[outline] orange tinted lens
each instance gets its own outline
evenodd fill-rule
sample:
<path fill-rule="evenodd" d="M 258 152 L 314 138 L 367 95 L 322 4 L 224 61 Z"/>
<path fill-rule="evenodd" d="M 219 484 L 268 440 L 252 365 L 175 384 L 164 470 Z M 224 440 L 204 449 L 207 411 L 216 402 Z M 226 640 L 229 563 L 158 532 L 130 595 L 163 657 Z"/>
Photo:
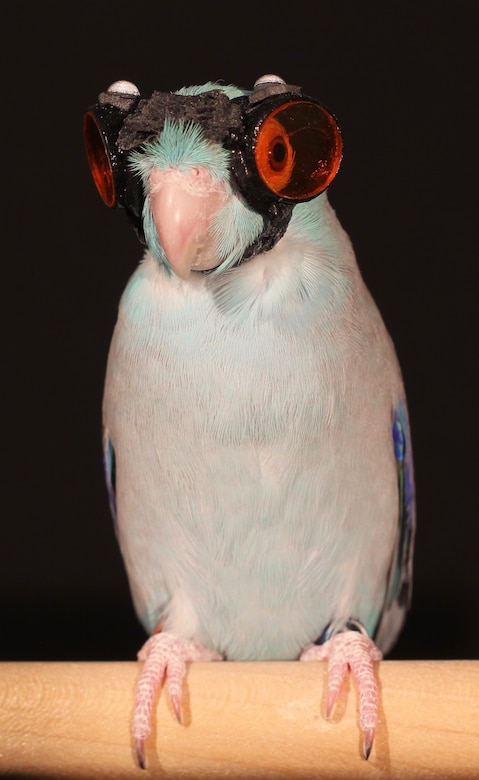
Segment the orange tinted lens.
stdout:
<path fill-rule="evenodd" d="M 116 198 L 113 171 L 108 152 L 104 140 L 97 123 L 92 113 L 88 112 L 84 117 L 83 128 L 84 140 L 87 154 L 93 178 L 98 191 L 102 199 L 107 206 L 112 207 L 116 206 Z"/>
<path fill-rule="evenodd" d="M 264 182 L 272 192 L 279 196 L 294 200 L 304 200 L 315 196 L 327 188 L 337 173 L 342 155 L 342 143 L 340 131 L 334 118 L 321 105 L 305 100 L 299 100 L 286 103 L 273 110 L 264 120 L 258 132 L 255 150 L 255 161 L 258 172 Z"/>

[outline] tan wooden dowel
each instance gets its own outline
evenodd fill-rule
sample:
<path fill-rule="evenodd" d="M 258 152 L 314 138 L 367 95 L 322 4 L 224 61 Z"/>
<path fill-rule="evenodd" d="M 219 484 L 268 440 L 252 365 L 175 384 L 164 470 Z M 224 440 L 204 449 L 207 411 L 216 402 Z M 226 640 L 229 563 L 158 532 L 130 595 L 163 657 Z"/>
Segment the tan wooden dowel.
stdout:
<path fill-rule="evenodd" d="M 138 666 L 135 662 L 89 663 L 0 663 L 0 776 L 47 778 L 165 778 L 322 778 L 479 778 L 479 661 L 429 662 L 382 662 L 379 666 L 381 703 L 375 743 L 368 763 L 361 758 L 361 741 L 357 718 L 357 700 L 354 682 L 348 682 L 330 722 L 324 719 L 326 665 L 321 662 L 229 663 L 191 664 L 185 688 L 183 725 L 178 725 L 162 693 L 158 699 L 151 737 L 147 741 L 147 770 L 137 769 L 129 731 Z"/>

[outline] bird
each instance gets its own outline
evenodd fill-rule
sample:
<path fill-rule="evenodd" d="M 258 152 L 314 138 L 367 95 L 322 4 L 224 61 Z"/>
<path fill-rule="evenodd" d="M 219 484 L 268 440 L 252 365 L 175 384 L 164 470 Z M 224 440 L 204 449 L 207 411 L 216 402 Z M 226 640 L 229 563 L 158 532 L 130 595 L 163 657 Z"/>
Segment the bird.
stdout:
<path fill-rule="evenodd" d="M 148 637 L 138 655 L 142 667 L 134 705 L 132 733 L 139 765 L 144 769 L 155 696 L 163 683 L 177 719 L 181 722 L 183 684 L 188 663 L 197 660 L 220 661 L 328 660 L 327 716 L 331 716 L 349 669 L 357 681 L 363 759 L 370 756 L 377 724 L 378 692 L 375 663 L 395 645 L 411 602 L 415 514 L 415 488 L 409 418 L 404 384 L 394 344 L 361 274 L 351 243 L 327 197 L 343 159 L 342 135 L 333 112 L 275 74 L 265 74 L 248 90 L 218 80 L 142 97 L 136 85 L 127 81 L 114 82 L 84 115 L 85 144 L 95 184 L 106 205 L 123 207 L 145 249 L 122 294 L 108 355 L 103 396 L 103 452 L 108 495 L 135 611 Z"/>

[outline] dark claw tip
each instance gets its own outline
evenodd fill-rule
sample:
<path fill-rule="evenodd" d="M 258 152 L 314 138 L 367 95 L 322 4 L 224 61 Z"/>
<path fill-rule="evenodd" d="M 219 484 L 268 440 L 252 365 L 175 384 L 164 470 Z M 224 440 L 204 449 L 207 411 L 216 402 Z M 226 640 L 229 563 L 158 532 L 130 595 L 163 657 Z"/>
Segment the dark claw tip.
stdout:
<path fill-rule="evenodd" d="M 179 724 L 183 724 L 182 723 L 181 698 L 175 694 L 170 697 L 171 706 L 172 705 L 175 716 Z"/>
<path fill-rule="evenodd" d="M 365 760 L 368 760 L 373 746 L 375 732 L 374 728 L 369 728 L 364 731 L 363 754 Z"/>
<path fill-rule="evenodd" d="M 138 764 L 141 769 L 146 769 L 146 765 L 145 746 L 143 739 L 136 739 L 135 744 Z"/>

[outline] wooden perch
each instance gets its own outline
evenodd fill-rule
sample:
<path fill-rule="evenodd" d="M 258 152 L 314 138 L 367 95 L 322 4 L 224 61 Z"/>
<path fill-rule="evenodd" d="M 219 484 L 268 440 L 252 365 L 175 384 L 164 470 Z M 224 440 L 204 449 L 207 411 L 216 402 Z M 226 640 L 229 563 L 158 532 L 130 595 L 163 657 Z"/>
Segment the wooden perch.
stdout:
<path fill-rule="evenodd" d="M 147 743 L 147 771 L 137 769 L 130 736 L 130 720 L 139 666 L 135 663 L 0 663 L 0 776 L 46 778 L 161 778 L 302 778 L 434 778 L 479 778 L 479 661 L 431 662 L 383 662 L 379 668 L 381 696 L 380 720 L 371 757 L 367 763 L 360 757 L 361 740 L 357 719 L 357 699 L 353 682 L 347 684 L 331 721 L 324 720 L 326 665 L 322 663 L 198 663 L 190 665 L 184 699 L 184 725 L 178 725 L 162 693 L 159 698 L 151 736 Z"/>

